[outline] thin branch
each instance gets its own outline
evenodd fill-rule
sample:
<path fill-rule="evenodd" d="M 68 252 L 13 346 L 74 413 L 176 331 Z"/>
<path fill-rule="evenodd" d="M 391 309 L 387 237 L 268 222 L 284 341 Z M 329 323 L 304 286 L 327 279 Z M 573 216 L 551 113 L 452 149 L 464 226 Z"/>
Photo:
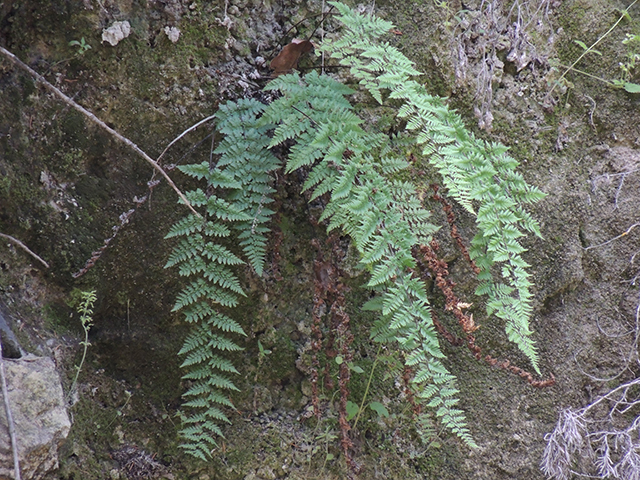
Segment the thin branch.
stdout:
<path fill-rule="evenodd" d="M 110 127 L 92 113 L 74 101 L 57 88 L 50 83 L 41 75 L 32 69 L 13 54 L 0 45 L 0 51 L 3 55 L 17 66 L 31 75 L 36 80 L 61 99 L 65 103 L 80 112 L 87 118 L 102 128 L 114 137 L 134 150 L 159 172 L 167 181 L 187 207 L 197 216 L 202 217 L 192 206 L 186 197 L 178 188 L 161 166 L 133 142 Z"/>
<path fill-rule="evenodd" d="M 0 233 L 0 237 L 6 238 L 20 247 L 40 262 L 47 268 L 49 268 L 49 264 L 31 250 L 23 243 L 17 239 L 11 236 L 6 234 Z"/>
<path fill-rule="evenodd" d="M 4 361 L 2 355 L 2 339 L 0 333 L 0 382 L 4 403 L 9 433 L 12 449 L 14 465 L 14 476 L 15 480 L 21 480 L 19 460 L 18 452 L 17 439 L 15 431 L 15 426 L 12 415 L 9 401 L 7 384 L 4 367 Z"/>
<path fill-rule="evenodd" d="M 619 235 L 615 237 L 614 237 L 607 241 L 597 245 L 594 245 L 584 248 L 585 251 L 603 246 L 613 242 L 614 241 L 618 239 L 628 235 L 634 228 L 640 226 L 640 222 L 635 224 L 631 225 L 626 231 Z"/>
<path fill-rule="evenodd" d="M 170 142 L 157 159 L 156 161 L 158 164 L 161 158 L 162 158 L 172 145 L 173 145 L 190 131 L 194 130 L 201 125 L 215 118 L 215 114 L 204 119 L 193 125 L 184 131 L 172 141 Z"/>
<path fill-rule="evenodd" d="M 640 384 L 639 377 L 610 390 L 582 408 L 576 410 L 571 408 L 563 410 L 553 431 L 544 437 L 547 444 L 542 459 L 541 468 L 545 474 L 558 480 L 567 480 L 570 473 L 579 477 L 600 479 L 611 478 L 622 480 L 640 480 L 640 457 L 637 453 L 637 437 L 640 424 L 640 417 L 636 416 L 631 424 L 627 424 L 629 411 L 640 407 L 640 399 L 637 394 L 637 388 Z M 636 324 L 632 355 L 637 357 L 637 348 L 640 335 L 640 300 L 636 308 L 635 320 Z M 589 375 L 593 379 L 607 382 L 619 376 L 625 369 L 629 369 L 630 357 L 623 369 L 618 375 L 609 379 L 599 379 Z M 581 464 L 586 471 L 597 475 L 572 470 L 571 466 Z"/>

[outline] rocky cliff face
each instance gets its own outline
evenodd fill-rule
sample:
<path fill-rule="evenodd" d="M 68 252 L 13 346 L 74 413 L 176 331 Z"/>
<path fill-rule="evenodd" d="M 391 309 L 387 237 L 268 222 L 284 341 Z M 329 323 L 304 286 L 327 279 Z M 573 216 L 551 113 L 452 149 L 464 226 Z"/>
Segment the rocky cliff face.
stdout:
<path fill-rule="evenodd" d="M 67 386 L 79 361 L 81 328 L 72 303 L 73 289 L 97 289 L 98 299 L 88 361 L 80 377 L 79 394 L 71 411 L 75 423 L 61 453 L 59 479 L 141 478 L 145 476 L 207 479 L 344 478 L 330 392 L 326 397 L 327 416 L 317 425 L 307 417 L 310 391 L 307 378 L 316 239 L 325 240 L 324 228 L 314 223 L 320 209 L 299 195 L 300 178 L 278 177 L 279 216 L 274 226 L 272 267 L 262 279 L 247 275 L 248 300 L 239 318 L 248 334 L 241 357 L 241 391 L 234 400 L 239 409 L 210 465 L 184 458 L 178 449 L 174 422 L 182 391 L 177 353 L 186 331 L 179 316 L 170 312 L 180 281 L 163 268 L 171 246 L 162 239 L 173 221 L 183 214 L 174 194 L 139 156 L 63 104 L 4 59 L 0 61 L 0 232 L 21 240 L 51 265 L 46 268 L 8 240 L 0 245 L 0 299 L 10 313 L 10 325 L 26 351 L 55 357 Z M 449 366 L 459 379 L 461 400 L 479 449 L 473 452 L 435 431 L 421 444 L 383 364 L 376 367 L 374 396 L 396 416 L 368 415 L 354 436 L 356 460 L 364 466 L 360 478 L 508 479 L 544 477 L 539 468 L 545 441 L 563 408 L 584 406 L 637 375 L 638 235 L 636 208 L 640 173 L 640 96 L 604 84 L 621 76 L 620 67 L 637 48 L 624 41 L 626 34 L 640 34 L 638 6 L 603 41 L 575 67 L 593 76 L 565 70 L 585 51 L 574 39 L 590 46 L 618 20 L 623 2 L 598 1 L 446 2 L 376 2 L 376 12 L 399 26 L 391 40 L 426 73 L 424 80 L 432 92 L 447 96 L 479 136 L 509 145 L 526 179 L 549 195 L 531 211 L 541 222 L 543 239 L 530 239 L 527 245 L 536 287 L 534 327 L 544 375 L 555 374 L 557 385 L 540 391 L 503 371 L 475 361 L 468 351 L 448 346 Z M 0 43 L 155 159 L 170 141 L 198 121 L 214 113 L 220 102 L 255 92 L 267 82 L 267 62 L 294 37 L 319 36 L 320 2 L 237 0 L 213 2 L 94 1 L 4 2 L 0 8 Z M 443 230 L 439 237 L 461 296 L 476 303 L 477 343 L 492 355 L 525 364 L 495 321 L 484 319 L 482 301 L 471 296 L 474 287 Z M 363 301 L 359 273 L 351 268 L 348 244 L 338 244 L 346 253 L 344 281 L 352 288 L 347 300 L 360 346 L 355 361 L 366 373 L 352 376 L 353 401 L 361 400 L 377 348 L 366 341 L 371 317 L 358 310 Z M 208 160 L 211 144 L 207 126 L 192 131 L 168 151 L 163 166 Z M 113 23 L 127 21 L 130 31 L 113 45 L 101 36 Z M 456 211 L 460 230 L 468 241 L 473 235 L 472 221 Z M 93 268 L 74 278 L 107 240 L 111 239 Z M 172 169 L 169 174 L 185 189 L 189 182 Z M 640 83 L 636 69 L 628 80 Z M 327 19 L 326 35 L 336 27 Z M 385 116 L 377 110 L 370 120 Z"/>

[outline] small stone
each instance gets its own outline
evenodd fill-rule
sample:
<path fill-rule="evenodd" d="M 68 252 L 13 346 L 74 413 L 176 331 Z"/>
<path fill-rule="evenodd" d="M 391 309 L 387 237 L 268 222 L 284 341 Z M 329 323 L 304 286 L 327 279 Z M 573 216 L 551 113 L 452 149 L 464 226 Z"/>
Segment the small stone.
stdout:
<path fill-rule="evenodd" d="M 275 480 L 278 478 L 272 468 L 267 466 L 262 466 L 264 467 L 259 468 L 257 472 L 258 476 L 266 480 Z"/>

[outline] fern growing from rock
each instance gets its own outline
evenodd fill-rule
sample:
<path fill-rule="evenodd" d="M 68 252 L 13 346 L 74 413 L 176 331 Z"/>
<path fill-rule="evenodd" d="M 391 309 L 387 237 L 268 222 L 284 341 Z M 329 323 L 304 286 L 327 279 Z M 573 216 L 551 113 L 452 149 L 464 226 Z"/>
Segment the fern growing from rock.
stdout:
<path fill-rule="evenodd" d="M 178 297 L 174 310 L 183 309 L 187 320 L 195 325 L 182 350 L 188 370 L 184 378 L 194 382 L 184 396 L 192 413 L 184 414 L 183 447 L 192 454 L 205 459 L 220 432 L 219 422 L 229 422 L 221 407 L 232 406 L 224 391 L 236 389 L 228 375 L 237 371 L 219 352 L 239 349 L 226 333 L 243 334 L 241 326 L 223 312 L 237 304 L 243 292 L 232 267 L 244 261 L 216 240 L 237 231 L 244 256 L 259 276 L 263 269 L 272 189 L 268 173 L 281 165 L 270 149 L 286 143 L 288 149 L 285 170 L 289 173 L 304 167 L 309 171 L 302 190 L 310 190 L 312 199 L 327 194 L 328 202 L 321 217 L 330 230 L 339 229 L 350 236 L 360 255 L 360 265 L 370 274 L 367 286 L 379 294 L 367 307 L 380 310 L 380 317 L 372 327 L 372 337 L 379 342 L 394 342 L 403 350 L 406 363 L 414 372 L 412 384 L 416 399 L 468 445 L 475 445 L 458 404 L 459 393 L 454 376 L 445 367 L 424 283 L 413 274 L 417 264 L 411 254 L 413 246 L 427 244 L 438 227 L 431 223 L 414 185 L 400 174 L 408 168 L 406 145 L 422 148 L 422 161 L 430 162 L 438 170 L 450 194 L 477 219 L 478 232 L 472 242 L 471 254 L 480 268 L 478 294 L 488 296 L 487 312 L 505 320 L 508 338 L 517 344 L 539 373 L 538 360 L 529 325 L 531 298 L 529 276 L 518 239 L 528 232 L 540 235 L 537 223 L 523 207 L 544 195 L 515 172 L 518 163 L 506 153 L 506 147 L 477 140 L 465 127 L 460 117 L 449 109 L 443 99 L 431 95 L 413 78 L 421 74 L 403 54 L 380 39 L 393 25 L 375 17 L 357 14 L 341 3 L 333 3 L 344 26 L 342 36 L 320 47 L 345 67 L 378 102 L 384 103 L 386 97 L 401 105 L 396 115 L 408 132 L 395 138 L 366 127 L 348 99 L 355 91 L 331 77 L 317 73 L 281 75 L 265 87 L 280 94 L 269 106 L 250 99 L 227 104 L 217 113 L 217 129 L 224 137 L 216 151 L 221 156 L 215 167 L 206 163 L 181 167 L 181 171 L 207 182 L 207 192 L 198 189 L 186 195 L 190 202 L 204 210 L 202 219 L 192 215 L 177 223 L 167 237 L 182 236 L 166 266 L 179 265 L 181 275 L 194 278 Z M 499 275 L 491 275 L 498 265 Z"/>

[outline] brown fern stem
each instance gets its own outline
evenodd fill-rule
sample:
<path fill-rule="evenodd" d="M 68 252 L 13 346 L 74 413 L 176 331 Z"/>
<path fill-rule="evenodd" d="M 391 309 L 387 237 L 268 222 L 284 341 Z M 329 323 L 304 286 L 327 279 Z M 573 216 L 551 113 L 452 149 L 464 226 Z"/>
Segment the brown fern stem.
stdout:
<path fill-rule="evenodd" d="M 338 378 L 338 382 L 340 395 L 339 408 L 340 443 L 347 463 L 351 471 L 356 473 L 360 470 L 360 466 L 355 462 L 351 453 L 353 446 L 349 433 L 351 429 L 346 408 L 348 400 L 350 375 L 351 371 L 349 366 L 353 359 L 353 354 L 350 347 L 353 341 L 353 335 L 350 330 L 350 318 L 344 309 L 344 296 L 340 288 L 342 285 L 338 283 L 338 297 L 332 306 L 332 312 L 337 324 L 337 336 L 340 347 L 340 352 L 342 361 L 339 367 Z"/>
<path fill-rule="evenodd" d="M 403 367 L 402 384 L 402 391 L 406 397 L 411 407 L 413 415 L 417 417 L 421 413 L 422 409 L 422 405 L 418 402 L 416 402 L 415 397 L 414 391 L 411 387 L 411 381 L 413 378 L 414 371 L 405 363 L 403 358 L 404 369 Z"/>
<path fill-rule="evenodd" d="M 326 291 L 321 280 L 322 276 L 322 259 L 321 248 L 317 239 L 313 239 L 311 244 L 318 249 L 318 258 L 314 262 L 314 290 L 312 316 L 313 320 L 311 328 L 313 336 L 312 343 L 312 361 L 310 379 L 312 390 L 312 396 L 311 398 L 315 417 L 319 421 L 321 416 L 319 402 L 319 398 L 318 385 L 319 375 L 318 371 L 320 364 L 318 356 L 322 348 L 322 317 L 325 306 L 326 295 Z"/>
<path fill-rule="evenodd" d="M 452 207 L 445 198 L 438 194 L 440 187 L 436 184 L 431 184 L 431 188 L 435 191 L 432 197 L 436 201 L 440 202 L 447 218 L 447 222 L 449 223 L 451 236 L 455 242 L 464 257 L 469 263 L 476 275 L 480 274 L 480 269 L 470 257 L 468 249 L 464 243 L 460 234 L 459 234 L 457 226 L 455 222 L 456 218 Z"/>
<path fill-rule="evenodd" d="M 535 388 L 545 388 L 555 384 L 555 378 L 552 373 L 549 379 L 536 381 L 531 373 L 521 368 L 511 364 L 509 360 L 499 360 L 487 354 L 483 355 L 481 349 L 475 342 L 475 337 L 472 333 L 481 326 L 475 324 L 472 314 L 465 313 L 463 309 L 468 308 L 469 304 L 461 302 L 452 289 L 456 285 L 448 278 L 449 274 L 447 263 L 437 257 L 436 252 L 440 247 L 434 239 L 429 246 L 425 245 L 414 247 L 413 254 L 422 275 L 426 275 L 428 269 L 436 284 L 445 298 L 445 310 L 450 312 L 456 317 L 466 336 L 466 342 L 467 346 L 477 360 L 484 361 L 492 366 L 496 366 L 517 375 Z M 448 335 L 442 335 L 448 340 Z"/>
<path fill-rule="evenodd" d="M 338 265 L 344 256 L 344 252 L 339 248 L 339 235 L 333 234 L 326 241 L 324 246 L 316 239 L 312 240 L 312 244 L 318 251 L 314 265 L 314 303 L 312 331 L 314 335 L 312 363 L 312 400 L 318 420 L 319 414 L 317 395 L 319 357 L 320 349 L 324 352 L 326 359 L 324 380 L 328 390 L 334 387 L 331 375 L 331 365 L 340 355 L 341 359 L 338 371 L 338 390 L 340 395 L 338 408 L 340 436 L 340 444 L 349 470 L 349 477 L 359 472 L 361 467 L 354 461 L 352 453 L 353 443 L 349 434 L 351 427 L 348 420 L 347 407 L 351 369 L 350 365 L 353 359 L 352 345 L 354 338 L 350 328 L 350 318 L 345 309 L 347 286 L 340 281 L 340 277 L 344 274 Z M 329 304 L 328 321 L 328 333 L 322 346 L 321 330 L 323 311 Z M 326 246 L 330 247 L 330 252 L 325 255 Z"/>

